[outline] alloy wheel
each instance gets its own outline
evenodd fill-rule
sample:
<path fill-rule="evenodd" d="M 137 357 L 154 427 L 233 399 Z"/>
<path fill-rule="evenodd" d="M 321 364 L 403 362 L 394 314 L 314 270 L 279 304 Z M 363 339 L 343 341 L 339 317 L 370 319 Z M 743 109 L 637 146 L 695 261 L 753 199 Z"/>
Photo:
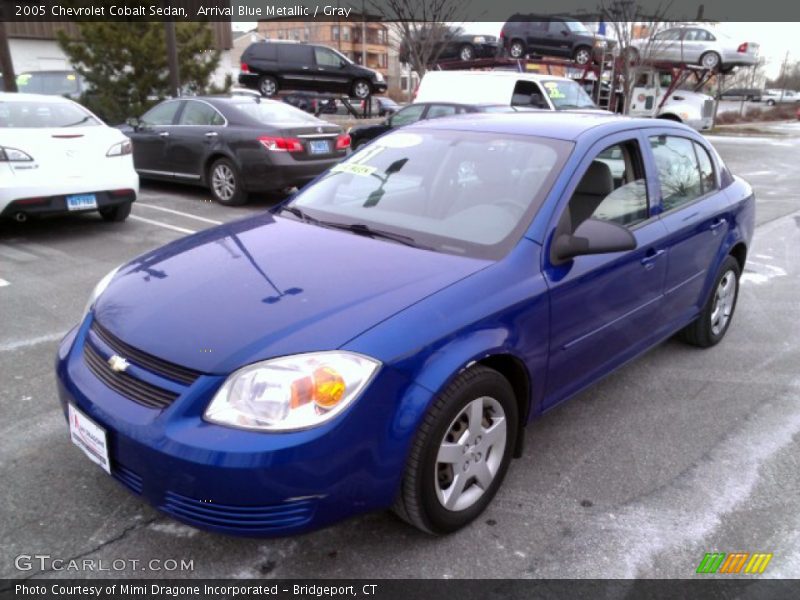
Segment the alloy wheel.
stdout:
<path fill-rule="evenodd" d="M 512 58 L 521 58 L 524 53 L 524 48 L 520 42 L 515 42 L 510 45 L 509 53 Z"/>
<path fill-rule="evenodd" d="M 712 334 L 718 336 L 723 332 L 729 321 L 732 313 L 736 297 L 736 291 L 738 283 L 735 273 L 729 269 L 722 277 L 715 293 L 713 308 L 710 317 Z"/>
<path fill-rule="evenodd" d="M 590 52 L 586 49 L 581 49 L 576 52 L 575 59 L 576 63 L 583 65 L 587 64 L 591 60 L 591 56 Z"/>
<path fill-rule="evenodd" d="M 474 52 L 470 46 L 462 46 L 460 53 L 460 59 L 463 61 L 469 61 L 473 59 Z"/>
<path fill-rule="evenodd" d="M 702 65 L 707 68 L 712 69 L 718 66 L 719 62 L 719 57 L 716 53 L 712 52 L 707 52 L 709 53 L 704 54 L 702 58 Z"/>
<path fill-rule="evenodd" d="M 471 401 L 462 409 L 449 426 L 440 444 L 436 460 L 435 487 L 437 498 L 444 508 L 453 511 L 462 511 L 474 505 L 489 488 L 494 480 L 503 461 L 506 444 L 507 427 L 505 411 L 500 403 L 492 397 L 484 396 Z"/>
<path fill-rule="evenodd" d="M 236 189 L 236 183 L 235 176 L 231 168 L 225 164 L 219 164 L 214 169 L 212 175 L 212 187 L 218 198 L 224 201 L 229 201 L 235 195 Z"/>
<path fill-rule="evenodd" d="M 354 93 L 357 98 L 363 99 L 369 96 L 370 91 L 369 86 L 366 82 L 362 81 L 358 81 L 354 86 Z"/>
<path fill-rule="evenodd" d="M 263 95 L 268 97 L 273 96 L 276 92 L 276 83 L 271 79 L 267 78 L 262 81 L 260 87 L 260 91 Z"/>

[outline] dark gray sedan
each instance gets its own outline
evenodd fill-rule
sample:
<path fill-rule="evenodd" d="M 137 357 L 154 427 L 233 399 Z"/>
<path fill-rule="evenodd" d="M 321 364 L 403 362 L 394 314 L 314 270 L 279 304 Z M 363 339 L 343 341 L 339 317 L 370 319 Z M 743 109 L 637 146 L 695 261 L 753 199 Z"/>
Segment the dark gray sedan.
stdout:
<path fill-rule="evenodd" d="M 336 163 L 346 154 L 351 140 L 340 127 L 317 118 L 284 103 L 247 96 L 197 97 L 167 100 L 155 106 L 138 119 L 131 119 L 122 129 L 133 141 L 134 167 L 141 177 L 182 182 L 208 187 L 217 201 L 228 206 L 246 203 L 248 193 L 283 189 L 303 185 Z"/>

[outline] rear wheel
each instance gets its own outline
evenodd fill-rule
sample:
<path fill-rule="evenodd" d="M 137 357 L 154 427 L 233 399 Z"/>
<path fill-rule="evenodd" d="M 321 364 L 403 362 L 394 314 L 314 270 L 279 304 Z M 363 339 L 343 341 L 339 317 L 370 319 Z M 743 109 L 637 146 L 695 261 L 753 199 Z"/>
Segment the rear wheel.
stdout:
<path fill-rule="evenodd" d="M 488 505 L 499 488 L 509 466 L 518 425 L 518 410 L 513 391 L 508 381 L 498 372 L 483 366 L 476 366 L 460 374 L 436 401 L 425 416 L 414 440 L 399 494 L 393 509 L 399 516 L 421 530 L 437 534 L 450 533 L 466 525 L 479 516 Z"/>
<path fill-rule="evenodd" d="M 711 294 L 706 303 L 700 317 L 680 332 L 681 339 L 693 345 L 701 347 L 710 347 L 721 341 L 727 331 L 733 316 L 738 296 L 739 282 L 741 271 L 738 261 L 733 256 L 728 256 L 723 263 L 713 285 Z"/>
<path fill-rule="evenodd" d="M 526 49 L 524 43 L 520 40 L 513 40 L 509 48 L 509 54 L 511 58 L 523 58 L 525 54 Z"/>
<path fill-rule="evenodd" d="M 240 205 L 246 202 L 247 196 L 243 188 L 240 176 L 233 162 L 225 158 L 220 158 L 210 166 L 208 179 L 210 190 L 215 199 L 221 204 L 231 206 Z"/>
<path fill-rule="evenodd" d="M 270 76 L 263 76 L 259 81 L 258 85 L 259 91 L 263 97 L 272 97 L 277 93 L 278 89 L 278 82 L 274 77 Z"/>
<path fill-rule="evenodd" d="M 100 208 L 99 213 L 104 220 L 110 222 L 124 222 L 130 214 L 131 210 L 132 202 L 125 202 L 125 203 L 110 207 Z"/>
<path fill-rule="evenodd" d="M 354 81 L 352 88 L 352 92 L 353 96 L 359 99 L 365 99 L 370 96 L 371 90 L 368 82 L 362 79 Z"/>

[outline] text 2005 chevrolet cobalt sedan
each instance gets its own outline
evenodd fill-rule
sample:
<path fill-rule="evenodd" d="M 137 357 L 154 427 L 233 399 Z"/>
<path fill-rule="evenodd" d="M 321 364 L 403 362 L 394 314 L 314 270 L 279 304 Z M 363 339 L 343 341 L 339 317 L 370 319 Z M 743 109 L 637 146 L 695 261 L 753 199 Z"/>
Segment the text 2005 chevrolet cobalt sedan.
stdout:
<path fill-rule="evenodd" d="M 476 518 L 496 494 L 513 456 L 520 455 L 525 424 L 677 331 L 689 342 L 706 348 L 720 342 L 730 325 L 754 221 L 754 196 L 748 184 L 732 175 L 706 140 L 682 124 L 587 114 L 516 113 L 430 121 L 383 136 L 325 174 L 274 212 L 203 231 L 137 258 L 107 275 L 93 292 L 82 321 L 61 343 L 57 367 L 60 393 L 73 441 L 122 484 L 177 520 L 219 532 L 255 535 L 286 534 L 316 528 L 355 514 L 391 506 L 404 519 L 427 532 L 450 533 Z"/>

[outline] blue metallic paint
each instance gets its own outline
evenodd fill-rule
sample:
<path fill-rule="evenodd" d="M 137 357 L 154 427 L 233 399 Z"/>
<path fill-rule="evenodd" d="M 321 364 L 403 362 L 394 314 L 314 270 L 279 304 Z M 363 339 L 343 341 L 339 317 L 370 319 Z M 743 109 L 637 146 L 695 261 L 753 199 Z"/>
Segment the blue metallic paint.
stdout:
<path fill-rule="evenodd" d="M 678 330 L 696 317 L 721 261 L 736 244 L 749 244 L 753 232 L 754 200 L 751 188 L 741 179 L 694 205 L 699 217 L 686 227 L 680 221 L 685 212 L 661 215 L 656 170 L 646 137 L 657 132 L 683 135 L 708 146 L 701 136 L 681 125 L 603 116 L 526 113 L 430 121 L 418 127 L 478 130 L 548 136 L 576 142 L 571 156 L 525 235 L 504 259 L 495 262 L 438 254 L 264 215 L 215 228 L 175 242 L 128 263 L 97 302 L 94 313 L 63 339 L 56 362 L 61 404 L 73 403 L 108 430 L 115 476 L 160 509 L 193 525 L 232 534 L 277 535 L 317 528 L 352 515 L 390 506 L 398 488 L 410 443 L 431 402 L 463 368 L 488 357 L 509 356 L 525 366 L 531 397 L 518 399 L 533 419 Z M 201 414 L 227 374 L 244 364 L 279 355 L 336 348 L 351 350 L 382 360 L 383 366 L 361 396 L 344 413 L 314 429 L 274 435 L 233 429 L 203 422 Z M 557 218 L 588 163 L 600 148 L 631 137 L 640 141 L 654 217 L 634 231 L 639 246 L 631 253 L 581 257 L 561 267 L 550 264 L 549 249 Z M 87 368 L 81 351 L 93 317 L 134 347 L 205 373 L 162 413 L 130 402 L 104 386 Z M 138 375 L 162 386 L 169 382 L 143 371 Z M 724 217 L 725 226 L 709 232 L 709 222 Z M 706 264 L 686 262 L 697 253 L 706 257 Z M 653 260 L 642 260 L 663 249 Z"/>

